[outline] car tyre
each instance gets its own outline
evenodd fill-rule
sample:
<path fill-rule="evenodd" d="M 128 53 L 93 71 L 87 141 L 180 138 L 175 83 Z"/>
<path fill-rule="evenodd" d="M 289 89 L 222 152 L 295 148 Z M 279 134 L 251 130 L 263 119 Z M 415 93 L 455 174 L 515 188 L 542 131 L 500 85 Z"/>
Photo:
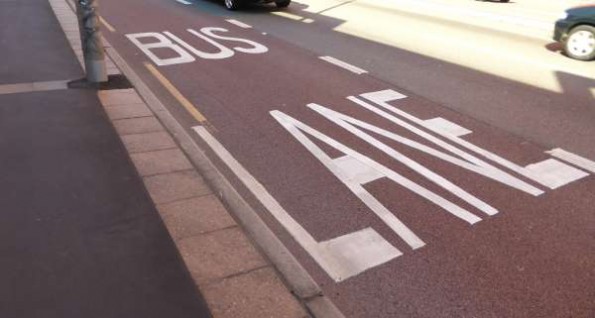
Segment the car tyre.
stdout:
<path fill-rule="evenodd" d="M 229 10 L 231 11 L 235 11 L 235 10 L 239 9 L 240 5 L 240 0 L 224 0 L 225 7 Z"/>
<path fill-rule="evenodd" d="M 284 0 L 282 1 L 276 1 L 275 3 L 277 7 L 281 8 L 285 8 L 289 6 L 291 2 L 291 0 Z"/>
<path fill-rule="evenodd" d="M 564 52 L 570 57 L 574 59 L 585 61 L 589 61 L 595 59 L 595 27 L 587 25 L 583 25 L 575 27 L 571 30 L 567 38 L 564 43 Z"/>

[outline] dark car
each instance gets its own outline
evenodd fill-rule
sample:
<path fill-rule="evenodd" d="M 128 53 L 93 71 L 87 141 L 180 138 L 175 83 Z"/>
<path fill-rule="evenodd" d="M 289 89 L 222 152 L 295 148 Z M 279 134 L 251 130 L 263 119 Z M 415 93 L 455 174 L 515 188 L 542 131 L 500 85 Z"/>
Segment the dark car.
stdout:
<path fill-rule="evenodd" d="M 268 3 L 275 2 L 276 6 L 281 8 L 288 7 L 290 4 L 291 0 L 224 0 L 225 5 L 228 10 L 236 10 L 242 6 L 243 5 L 249 3 Z"/>
<path fill-rule="evenodd" d="M 555 23 L 554 40 L 562 43 L 564 52 L 570 57 L 579 60 L 587 61 L 595 59 L 595 4 L 583 6 L 569 9 L 565 11 L 566 15 Z"/>

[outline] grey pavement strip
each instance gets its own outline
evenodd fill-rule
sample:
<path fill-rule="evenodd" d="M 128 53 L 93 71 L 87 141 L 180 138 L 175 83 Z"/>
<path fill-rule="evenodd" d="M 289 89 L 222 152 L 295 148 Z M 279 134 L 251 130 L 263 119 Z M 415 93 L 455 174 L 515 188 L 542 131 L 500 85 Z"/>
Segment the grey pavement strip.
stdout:
<path fill-rule="evenodd" d="M 68 85 L 69 80 L 61 80 L 57 81 L 36 82 L 26 83 L 8 84 L 0 85 L 0 95 L 9 94 L 24 93 L 31 92 L 44 91 L 59 90 L 68 89 Z"/>

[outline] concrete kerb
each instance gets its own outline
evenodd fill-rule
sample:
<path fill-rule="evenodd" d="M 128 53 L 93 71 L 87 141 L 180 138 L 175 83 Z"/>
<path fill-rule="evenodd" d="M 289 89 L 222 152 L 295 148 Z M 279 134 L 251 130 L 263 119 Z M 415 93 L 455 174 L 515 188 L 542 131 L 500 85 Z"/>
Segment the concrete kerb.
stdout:
<path fill-rule="evenodd" d="M 251 239 L 273 265 L 291 291 L 302 303 L 315 318 L 343 318 L 344 316 L 329 299 L 322 294 L 322 290 L 246 201 L 240 195 L 206 155 L 136 73 L 110 44 L 104 40 L 104 45 L 110 66 L 116 66 L 117 72 L 125 75 L 149 108 L 175 140 L 206 182 L 221 199 Z M 50 2 L 63 1 L 74 11 L 72 0 L 50 0 Z M 76 53 L 80 53 L 80 48 L 70 41 Z M 68 26 L 60 21 L 63 27 Z M 70 31 L 74 37 L 74 32 Z"/>

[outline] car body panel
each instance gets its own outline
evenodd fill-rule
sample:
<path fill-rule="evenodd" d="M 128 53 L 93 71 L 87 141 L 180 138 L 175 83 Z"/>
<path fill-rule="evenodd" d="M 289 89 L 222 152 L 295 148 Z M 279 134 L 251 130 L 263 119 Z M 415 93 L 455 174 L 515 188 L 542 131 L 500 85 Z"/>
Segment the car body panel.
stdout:
<path fill-rule="evenodd" d="M 585 6 L 577 7 L 566 10 L 567 16 L 566 18 L 556 21 L 554 30 L 554 34 L 553 39 L 560 42 L 564 42 L 568 36 L 569 32 L 575 27 L 581 25 L 588 25 L 595 26 L 595 5 L 587 5 Z"/>

